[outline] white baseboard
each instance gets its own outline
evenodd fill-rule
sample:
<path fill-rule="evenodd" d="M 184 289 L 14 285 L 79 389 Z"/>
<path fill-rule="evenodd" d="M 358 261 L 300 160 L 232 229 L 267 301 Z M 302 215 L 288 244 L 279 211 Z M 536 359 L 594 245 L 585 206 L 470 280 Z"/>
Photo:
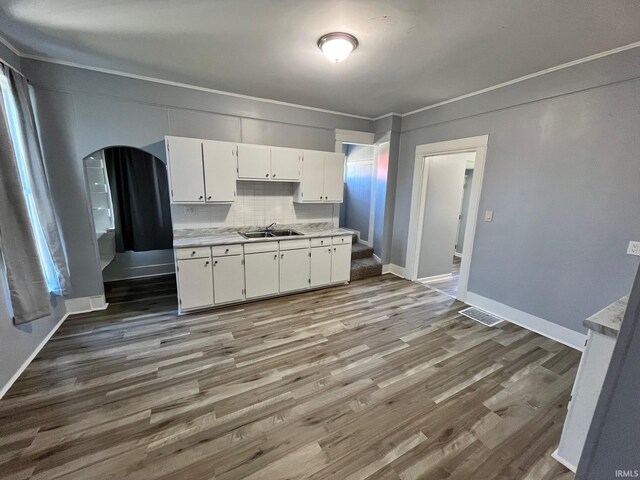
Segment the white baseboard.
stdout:
<path fill-rule="evenodd" d="M 586 335 L 541 318 L 535 316 L 498 302 L 471 292 L 467 292 L 465 303 L 478 308 L 511 323 L 515 324 L 580 351 L 584 351 L 585 345 Z"/>
<path fill-rule="evenodd" d="M 458 258 L 462 258 L 462 253 L 454 252 L 454 256 Z"/>
<path fill-rule="evenodd" d="M 373 256 L 374 258 L 377 262 L 382 264 L 382 262 L 381 258 L 374 253 Z"/>
<path fill-rule="evenodd" d="M 382 273 L 385 274 L 389 273 L 404 279 L 406 279 L 405 270 L 406 269 L 395 264 L 391 264 L 387 264 L 383 265 L 383 268 Z"/>
<path fill-rule="evenodd" d="M 103 294 L 97 296 L 83 297 L 64 300 L 66 313 L 60 319 L 42 341 L 38 345 L 16 372 L 5 385 L 0 388 L 0 399 L 1 399 L 42 349 L 59 328 L 69 315 L 107 309 L 108 305 Z"/>
<path fill-rule="evenodd" d="M 438 275 L 417 279 L 417 281 L 423 283 L 427 283 L 442 280 L 449 279 L 453 277 L 452 273 L 445 273 L 447 274 Z"/>
<path fill-rule="evenodd" d="M 106 309 L 108 306 L 104 294 L 95 296 L 65 299 L 65 304 L 67 315 L 73 314 L 84 313 Z"/>
<path fill-rule="evenodd" d="M 557 449 L 550 456 L 570 470 L 575 473 L 578 467 L 574 465 L 560 456 Z"/>

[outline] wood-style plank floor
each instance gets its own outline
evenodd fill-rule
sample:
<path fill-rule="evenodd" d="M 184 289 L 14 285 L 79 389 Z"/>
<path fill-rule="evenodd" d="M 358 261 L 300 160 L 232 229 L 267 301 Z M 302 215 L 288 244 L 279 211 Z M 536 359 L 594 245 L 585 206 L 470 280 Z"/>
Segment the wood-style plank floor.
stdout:
<path fill-rule="evenodd" d="M 461 262 L 461 258 L 453 256 L 451 275 L 451 277 L 434 281 L 423 282 L 426 286 L 441 293 L 453 298 L 457 298 Z"/>
<path fill-rule="evenodd" d="M 176 316 L 175 285 L 172 278 L 110 285 L 107 291 L 111 304 L 106 311 L 69 318 L 0 402 L 0 478 L 5 479 L 285 479 L 464 479 L 570 479 L 574 476 L 550 457 L 558 442 L 580 353 L 509 323 L 490 329 L 457 314 L 463 304 L 421 285 L 387 275 L 339 287 L 180 317 Z"/>

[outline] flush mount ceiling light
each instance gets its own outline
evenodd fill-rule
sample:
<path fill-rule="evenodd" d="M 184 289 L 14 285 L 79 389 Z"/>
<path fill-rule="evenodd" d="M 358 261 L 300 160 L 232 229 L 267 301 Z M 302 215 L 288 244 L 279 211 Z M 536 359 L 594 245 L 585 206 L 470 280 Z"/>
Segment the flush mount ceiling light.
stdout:
<path fill-rule="evenodd" d="M 318 41 L 318 46 L 329 60 L 333 62 L 338 63 L 346 59 L 350 55 L 352 51 L 356 49 L 358 45 L 358 40 L 351 34 L 340 32 L 334 32 L 323 35 Z"/>

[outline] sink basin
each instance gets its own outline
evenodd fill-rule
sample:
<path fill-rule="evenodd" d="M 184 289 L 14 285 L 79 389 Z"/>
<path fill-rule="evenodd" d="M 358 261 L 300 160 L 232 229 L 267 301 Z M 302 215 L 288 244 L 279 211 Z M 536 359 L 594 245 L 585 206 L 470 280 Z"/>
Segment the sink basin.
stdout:
<path fill-rule="evenodd" d="M 238 232 L 240 235 L 247 239 L 262 238 L 268 238 L 272 237 L 271 232 L 265 231 L 252 231 L 250 232 Z"/>
<path fill-rule="evenodd" d="M 259 230 L 261 231 L 237 232 L 246 239 L 264 238 L 285 237 L 290 236 L 294 236 L 303 235 L 298 232 L 291 230 Z"/>
<path fill-rule="evenodd" d="M 275 237 L 295 236 L 302 235 L 301 233 L 291 230 L 273 230 L 272 232 L 271 230 L 271 235 Z"/>

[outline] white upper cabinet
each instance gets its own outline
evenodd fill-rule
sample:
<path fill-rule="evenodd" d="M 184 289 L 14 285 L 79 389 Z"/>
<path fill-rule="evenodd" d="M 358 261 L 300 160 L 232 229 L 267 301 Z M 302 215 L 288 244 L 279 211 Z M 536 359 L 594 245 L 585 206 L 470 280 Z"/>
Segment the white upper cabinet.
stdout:
<path fill-rule="evenodd" d="M 314 151 L 304 151 L 303 157 L 301 182 L 296 189 L 294 196 L 294 201 L 300 203 L 339 203 L 343 201 L 344 178 L 344 155 L 339 153 L 333 153 Z"/>
<path fill-rule="evenodd" d="M 259 145 L 238 144 L 237 171 L 238 179 L 255 180 L 270 180 L 271 176 L 271 147 Z"/>
<path fill-rule="evenodd" d="M 298 149 L 285 148 L 279 147 L 271 147 L 271 179 L 278 181 L 300 181 L 300 171 L 301 167 L 302 151 Z"/>
<path fill-rule="evenodd" d="M 325 156 L 324 181 L 324 200 L 328 202 L 339 203 L 343 202 L 344 182 L 344 166 L 345 158 L 343 154 L 339 153 L 326 153 Z"/>
<path fill-rule="evenodd" d="M 189 138 L 175 137 L 165 137 L 171 187 L 171 200 L 175 203 L 204 203 L 205 197 L 204 177 L 202 157 L 202 144 L 201 140 Z"/>
<path fill-rule="evenodd" d="M 236 193 L 236 153 L 237 145 L 233 143 L 204 140 L 202 144 L 203 148 L 205 187 L 206 202 L 234 202 Z"/>

